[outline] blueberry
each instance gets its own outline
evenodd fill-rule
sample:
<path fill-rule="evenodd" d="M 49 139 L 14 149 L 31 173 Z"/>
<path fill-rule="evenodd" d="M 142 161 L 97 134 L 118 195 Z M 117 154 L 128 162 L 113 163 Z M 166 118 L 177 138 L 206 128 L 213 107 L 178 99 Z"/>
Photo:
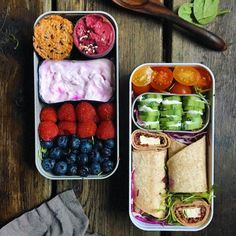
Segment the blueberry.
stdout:
<path fill-rule="evenodd" d="M 94 150 L 90 153 L 89 157 L 92 163 L 93 162 L 101 162 L 102 160 L 101 154 L 98 152 L 100 151 Z"/>
<path fill-rule="evenodd" d="M 80 145 L 80 139 L 75 135 L 74 134 L 71 138 L 70 145 L 71 149 L 74 149 L 72 150 L 77 149 L 78 149 Z"/>
<path fill-rule="evenodd" d="M 80 146 L 80 149 L 81 153 L 89 153 L 92 149 L 92 144 L 91 143 L 86 141 L 87 142 L 82 142 Z"/>
<path fill-rule="evenodd" d="M 54 169 L 54 173 L 57 175 L 62 175 L 66 174 L 68 167 L 67 163 L 64 161 L 60 161 L 56 163 Z"/>
<path fill-rule="evenodd" d="M 80 173 L 78 174 L 82 177 L 84 177 L 88 176 L 89 172 L 89 168 L 86 166 L 84 166 L 80 168 L 78 173 Z"/>
<path fill-rule="evenodd" d="M 78 155 L 72 152 L 70 153 L 69 153 L 66 159 L 68 164 L 73 164 L 77 162 L 78 162 Z"/>
<path fill-rule="evenodd" d="M 90 140 L 87 138 L 82 138 L 80 139 L 81 143 L 84 142 L 86 142 Z"/>
<path fill-rule="evenodd" d="M 52 159 L 46 158 L 48 159 L 44 159 L 42 162 L 42 167 L 46 172 L 47 170 L 47 172 L 52 170 L 54 168 L 56 161 Z"/>
<path fill-rule="evenodd" d="M 53 147 L 53 141 L 43 141 L 43 140 L 39 143 L 41 143 L 41 147 L 45 149 L 49 149 Z"/>
<path fill-rule="evenodd" d="M 104 141 L 104 147 L 111 149 L 113 149 L 115 145 L 114 139 L 108 139 Z"/>
<path fill-rule="evenodd" d="M 77 175 L 78 173 L 78 165 L 74 164 L 70 164 L 69 166 L 68 164 L 68 170 L 67 171 L 68 175 Z"/>
<path fill-rule="evenodd" d="M 94 149 L 96 149 L 100 151 L 103 147 L 103 144 L 101 140 L 97 139 L 96 138 L 94 145 Z"/>
<path fill-rule="evenodd" d="M 68 140 L 69 142 L 68 137 L 69 136 L 64 136 L 66 135 L 62 136 L 59 136 L 57 139 L 57 143 L 58 147 L 60 147 L 64 149 L 67 148 L 68 144 Z"/>
<path fill-rule="evenodd" d="M 103 147 L 102 154 L 104 157 L 110 157 L 112 154 L 112 150 L 109 148 L 105 147 L 104 149 Z"/>
<path fill-rule="evenodd" d="M 69 154 L 70 153 L 69 150 L 66 149 L 62 149 L 62 157 L 67 158 L 67 157 Z"/>
<path fill-rule="evenodd" d="M 111 172 L 113 170 L 114 164 L 112 161 L 108 160 L 106 162 L 105 160 L 102 164 L 102 171 L 106 173 Z"/>
<path fill-rule="evenodd" d="M 84 153 L 81 153 L 79 156 L 79 163 L 81 166 L 85 166 L 88 162 L 88 155 Z"/>
<path fill-rule="evenodd" d="M 48 158 L 49 154 L 47 150 L 46 152 L 42 152 L 42 159 L 44 159 Z"/>
<path fill-rule="evenodd" d="M 78 155 L 79 154 L 79 150 L 75 149 L 70 151 L 72 152 L 71 153 L 77 154 Z"/>
<path fill-rule="evenodd" d="M 97 162 L 93 162 L 91 165 L 91 174 L 96 175 L 98 175 L 101 171 L 101 167 L 99 163 Z"/>
<path fill-rule="evenodd" d="M 62 149 L 59 147 L 55 147 L 51 149 L 49 153 L 49 157 L 53 159 L 59 160 L 63 155 Z"/>
<path fill-rule="evenodd" d="M 100 162 L 102 163 L 111 159 L 110 158 L 109 156 L 101 156 L 101 161 Z"/>

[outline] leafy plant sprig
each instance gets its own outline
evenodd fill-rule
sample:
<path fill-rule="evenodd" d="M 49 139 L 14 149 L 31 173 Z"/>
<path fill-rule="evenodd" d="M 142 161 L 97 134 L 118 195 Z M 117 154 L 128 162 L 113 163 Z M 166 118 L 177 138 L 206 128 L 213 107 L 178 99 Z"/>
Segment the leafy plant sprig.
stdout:
<path fill-rule="evenodd" d="M 195 24 L 199 26 L 203 26 L 208 24 L 214 21 L 217 16 L 225 15 L 226 14 L 230 12 L 230 10 L 228 9 L 219 10 L 219 0 L 193 0 L 189 3 L 185 3 L 180 6 L 178 10 L 178 15 L 183 19 L 193 24 Z"/>

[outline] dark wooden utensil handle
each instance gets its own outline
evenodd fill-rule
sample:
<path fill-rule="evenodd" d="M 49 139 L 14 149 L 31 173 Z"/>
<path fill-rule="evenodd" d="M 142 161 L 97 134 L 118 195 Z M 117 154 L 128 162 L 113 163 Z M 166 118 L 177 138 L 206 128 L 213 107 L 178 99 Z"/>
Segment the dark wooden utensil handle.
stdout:
<path fill-rule="evenodd" d="M 152 2 L 150 2 L 144 5 L 143 6 L 141 10 L 141 8 L 137 11 L 158 17 L 163 18 L 179 26 L 184 29 L 192 35 L 196 41 L 214 50 L 221 51 L 227 50 L 227 46 L 223 39 L 211 32 L 203 28 L 199 27 L 184 20 L 179 17 L 173 12 L 164 6 L 160 4 L 156 4 Z"/>

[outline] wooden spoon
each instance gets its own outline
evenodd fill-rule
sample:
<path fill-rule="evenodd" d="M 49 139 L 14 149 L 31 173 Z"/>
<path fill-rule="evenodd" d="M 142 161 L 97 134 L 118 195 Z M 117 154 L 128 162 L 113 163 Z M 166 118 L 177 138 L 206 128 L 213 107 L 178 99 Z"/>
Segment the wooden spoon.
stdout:
<path fill-rule="evenodd" d="M 115 3 L 127 9 L 146 14 L 162 18 L 171 22 L 179 26 L 187 31 L 193 36 L 196 41 L 202 44 L 211 49 L 218 51 L 223 51 L 227 49 L 227 46 L 223 39 L 222 39 L 218 36 L 207 30 L 190 23 L 184 20 L 177 16 L 174 12 L 170 10 L 162 4 L 161 4 L 159 0 L 111 0 Z"/>

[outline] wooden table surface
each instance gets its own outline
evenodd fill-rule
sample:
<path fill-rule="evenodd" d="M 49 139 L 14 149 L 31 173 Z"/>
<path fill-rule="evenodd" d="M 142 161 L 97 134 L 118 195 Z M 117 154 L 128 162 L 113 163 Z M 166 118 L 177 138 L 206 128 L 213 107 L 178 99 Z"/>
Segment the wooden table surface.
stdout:
<path fill-rule="evenodd" d="M 236 84 L 235 80 L 236 70 L 236 46 L 235 42 L 236 28 L 236 11 L 234 0 L 221 0 L 222 8 L 228 8 L 232 10 L 230 14 L 218 18 L 208 29 L 222 36 L 230 46 L 226 52 L 214 52 L 192 42 L 179 32 L 159 20 L 144 16 L 139 16 L 115 6 L 111 1 L 93 0 L 35 0 L 0 0 L 0 30 L 0 170 L 0 222 L 2 226 L 24 212 L 37 206 L 44 201 L 67 189 L 74 189 L 84 209 L 90 220 L 89 232 L 95 232 L 107 236 L 114 236 L 169 235 L 173 236 L 182 235 L 236 235 L 236 159 L 236 104 Z M 216 79 L 215 163 L 215 180 L 217 189 L 215 202 L 214 217 L 211 224 L 203 231 L 195 233 L 170 232 L 162 233 L 158 232 L 150 233 L 141 231 L 134 226 L 129 219 L 128 209 L 128 81 L 130 72 L 138 65 L 145 62 L 200 62 L 210 67 L 215 75 Z M 103 10 L 113 14 L 119 26 L 120 60 L 120 106 L 122 113 L 120 120 L 120 154 L 121 158 L 120 165 L 117 171 L 111 178 L 101 181 L 50 181 L 41 176 L 34 165 L 34 127 L 33 92 L 32 27 L 35 19 L 42 13 L 51 10 Z M 174 9 L 187 0 L 164 1 Z M 15 42 L 12 35 L 19 39 L 19 46 L 14 50 Z M 11 37 L 6 36 L 6 29 Z M 4 23 L 5 12 L 7 15 Z"/>

